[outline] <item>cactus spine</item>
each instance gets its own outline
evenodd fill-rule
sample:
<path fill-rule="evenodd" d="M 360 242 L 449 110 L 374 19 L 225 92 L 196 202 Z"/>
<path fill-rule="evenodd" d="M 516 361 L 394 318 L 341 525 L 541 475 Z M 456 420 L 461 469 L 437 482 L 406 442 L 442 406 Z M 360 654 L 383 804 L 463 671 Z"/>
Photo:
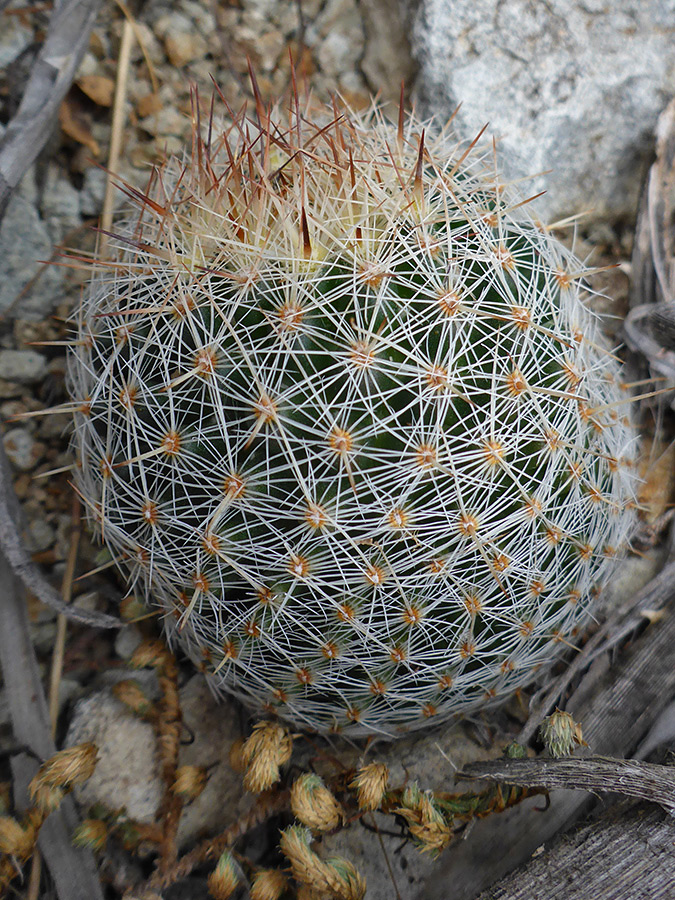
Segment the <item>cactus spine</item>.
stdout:
<path fill-rule="evenodd" d="M 135 212 L 120 224 L 113 263 L 98 267 L 77 318 L 78 335 L 69 362 L 70 391 L 80 405 L 75 424 L 78 483 L 91 520 L 136 587 L 164 608 L 167 633 L 226 691 L 311 729 L 394 735 L 478 706 L 528 683 L 577 634 L 632 527 L 634 501 L 634 433 L 622 409 L 618 363 L 604 347 L 595 319 L 583 305 L 582 266 L 547 230 L 531 220 L 516 193 L 501 181 L 488 156 L 453 145 L 446 133 L 430 140 L 413 116 L 391 126 L 376 107 L 359 115 L 344 110 L 301 107 L 296 97 L 289 110 L 263 108 L 194 137 L 192 150 L 154 173 L 145 195 L 134 191 Z"/>

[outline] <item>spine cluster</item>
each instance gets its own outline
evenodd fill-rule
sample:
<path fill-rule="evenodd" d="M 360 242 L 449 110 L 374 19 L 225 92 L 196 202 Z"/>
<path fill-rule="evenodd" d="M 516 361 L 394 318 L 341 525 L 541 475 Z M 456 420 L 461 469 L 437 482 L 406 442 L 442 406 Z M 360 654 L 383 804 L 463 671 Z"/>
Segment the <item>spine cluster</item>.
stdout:
<path fill-rule="evenodd" d="M 291 106 L 235 116 L 226 127 L 195 127 L 192 150 L 155 172 L 145 193 L 132 192 L 136 210 L 118 228 L 116 256 L 98 267 L 77 318 L 78 333 L 70 361 L 79 487 L 91 521 L 136 588 L 163 605 L 167 630 L 222 689 L 311 729 L 393 735 L 484 704 L 531 681 L 538 669 L 574 640 L 633 525 L 635 436 L 625 413 L 619 367 L 583 302 L 583 266 L 535 221 L 486 156 L 454 145 L 447 133 L 430 140 L 413 116 L 391 126 L 376 107 L 364 114 Z"/>

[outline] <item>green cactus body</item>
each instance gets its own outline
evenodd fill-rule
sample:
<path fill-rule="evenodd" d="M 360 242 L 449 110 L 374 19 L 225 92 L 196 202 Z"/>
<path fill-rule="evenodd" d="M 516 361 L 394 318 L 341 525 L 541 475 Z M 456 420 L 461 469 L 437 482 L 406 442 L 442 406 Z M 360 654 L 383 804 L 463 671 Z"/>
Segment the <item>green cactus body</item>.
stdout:
<path fill-rule="evenodd" d="M 582 302 L 581 265 L 544 229 L 515 208 L 520 201 L 476 151 L 463 155 L 444 135 L 428 142 L 414 118 L 393 129 L 376 109 L 360 115 L 324 110 L 299 117 L 276 110 L 252 120 L 242 116 L 208 143 L 195 134 L 192 153 L 157 172 L 132 217 L 120 225 L 114 265 L 99 266 L 77 318 L 78 336 L 68 365 L 72 396 L 81 404 L 75 423 L 78 484 L 93 523 L 136 587 L 164 607 L 166 628 L 220 688 L 307 728 L 394 735 L 482 705 L 523 685 L 575 638 L 633 525 L 635 436 L 623 411 L 618 365 Z"/>

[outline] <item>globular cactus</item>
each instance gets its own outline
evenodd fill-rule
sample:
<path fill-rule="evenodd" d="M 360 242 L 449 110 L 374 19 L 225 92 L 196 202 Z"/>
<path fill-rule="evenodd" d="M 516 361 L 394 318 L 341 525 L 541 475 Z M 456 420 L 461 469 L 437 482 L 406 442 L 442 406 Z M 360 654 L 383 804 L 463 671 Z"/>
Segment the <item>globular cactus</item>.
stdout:
<path fill-rule="evenodd" d="M 155 171 L 145 194 L 129 189 L 136 211 L 118 225 L 113 258 L 99 264 L 76 320 L 78 333 L 69 362 L 79 486 L 91 521 L 136 588 L 164 607 L 166 630 L 210 676 L 215 686 L 304 727 L 348 733 L 394 735 L 477 708 L 526 684 L 577 636 L 632 527 L 635 502 L 635 436 L 625 412 L 619 367 L 583 302 L 583 266 L 540 224 L 492 166 L 492 154 L 454 144 L 446 133 L 430 140 L 413 116 L 391 126 L 376 107 L 362 114 L 301 104 L 296 97 L 288 106 L 242 113 L 223 127 L 195 125 L 191 151 Z"/>

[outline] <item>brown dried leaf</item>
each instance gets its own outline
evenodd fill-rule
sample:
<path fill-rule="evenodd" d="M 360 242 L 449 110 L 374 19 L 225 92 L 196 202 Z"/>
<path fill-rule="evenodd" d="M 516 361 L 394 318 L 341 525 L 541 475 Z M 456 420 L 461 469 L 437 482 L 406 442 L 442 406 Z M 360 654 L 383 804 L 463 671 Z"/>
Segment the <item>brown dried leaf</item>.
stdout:
<path fill-rule="evenodd" d="M 160 111 L 162 107 L 162 103 L 158 95 L 154 93 L 149 93 L 139 98 L 136 104 L 136 112 L 141 119 Z"/>
<path fill-rule="evenodd" d="M 66 97 L 59 108 L 59 121 L 62 131 L 70 138 L 88 148 L 94 157 L 98 157 L 100 153 L 100 146 L 91 133 L 90 127 L 83 112 L 76 102 L 70 97 Z"/>
<path fill-rule="evenodd" d="M 90 98 L 96 104 L 103 107 L 111 107 L 113 102 L 115 86 L 114 82 L 110 77 L 95 75 L 84 75 L 77 79 L 76 83 L 86 96 Z"/>

